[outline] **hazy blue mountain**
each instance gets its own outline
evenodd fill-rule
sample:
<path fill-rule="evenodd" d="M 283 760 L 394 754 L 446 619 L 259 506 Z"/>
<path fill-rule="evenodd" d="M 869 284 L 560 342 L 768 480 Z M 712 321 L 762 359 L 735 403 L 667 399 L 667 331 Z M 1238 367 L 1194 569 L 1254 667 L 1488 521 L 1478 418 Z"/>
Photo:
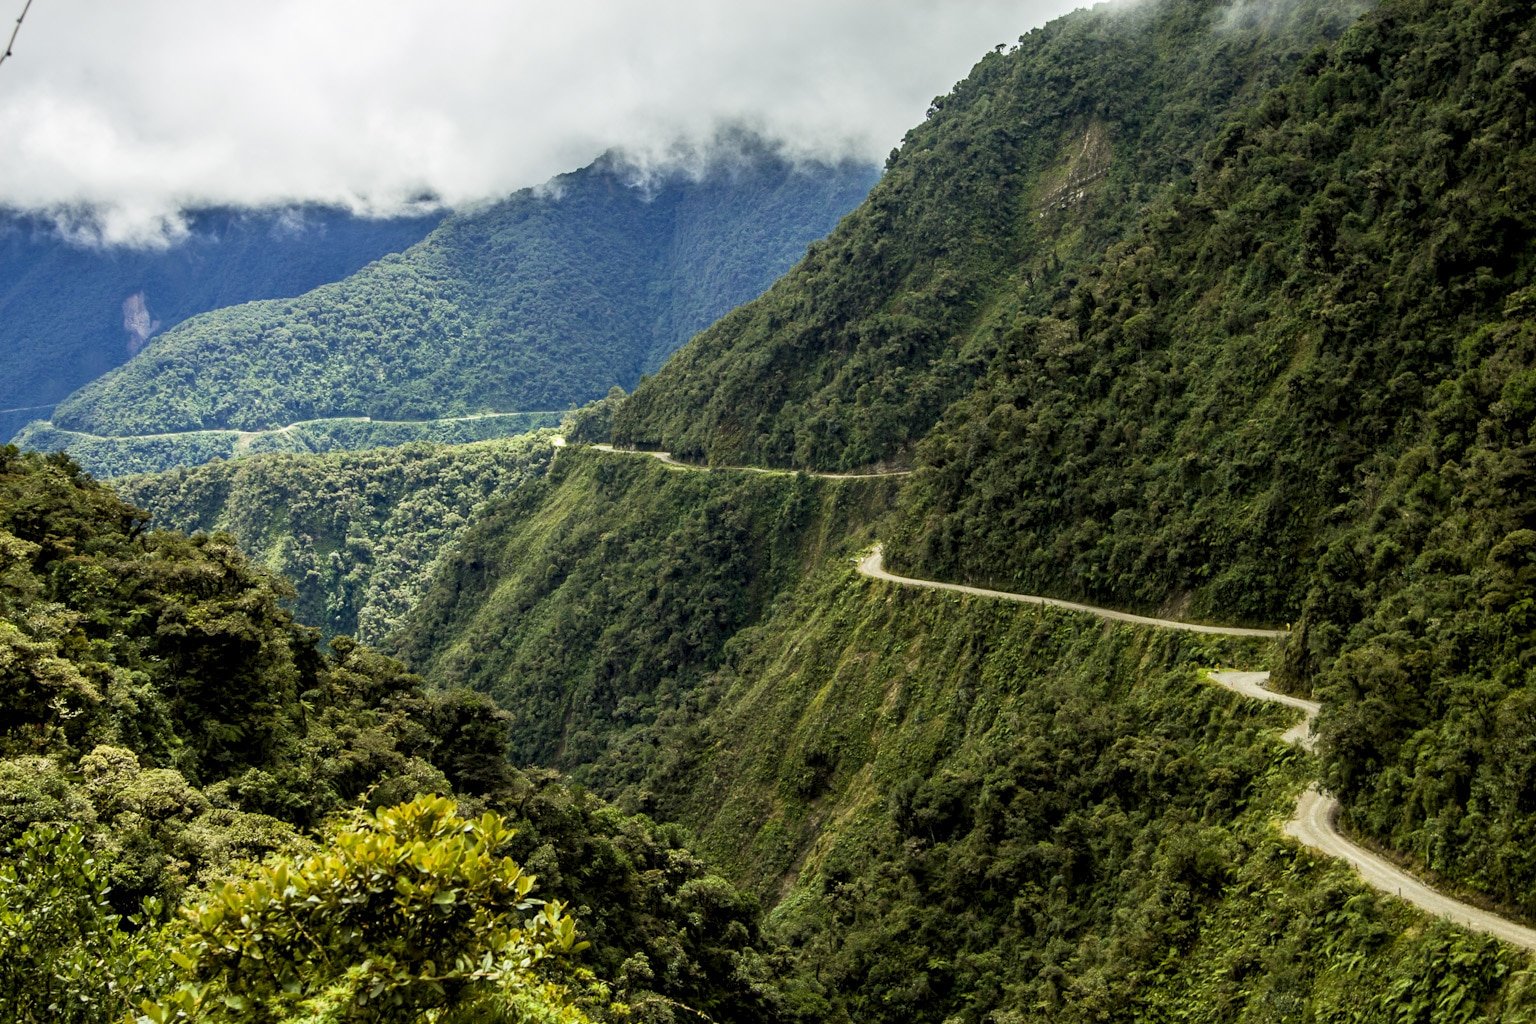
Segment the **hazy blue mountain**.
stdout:
<path fill-rule="evenodd" d="M 251 300 L 295 295 L 345 276 L 385 254 L 402 250 L 420 239 L 440 221 L 441 214 L 367 220 L 338 209 L 312 206 L 271 210 L 205 209 L 189 214 L 190 235 L 168 249 L 103 248 L 66 241 L 50 219 L 0 209 L 0 435 L 8 436 L 27 420 L 46 415 L 47 409 L 77 387 L 125 362 L 153 336 L 200 312 Z"/>

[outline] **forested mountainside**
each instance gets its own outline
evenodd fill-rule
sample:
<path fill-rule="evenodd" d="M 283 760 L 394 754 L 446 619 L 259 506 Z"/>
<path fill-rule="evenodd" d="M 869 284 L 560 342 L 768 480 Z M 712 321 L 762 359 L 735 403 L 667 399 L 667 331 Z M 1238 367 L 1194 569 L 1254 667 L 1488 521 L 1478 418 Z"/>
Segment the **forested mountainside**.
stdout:
<path fill-rule="evenodd" d="M 10 437 L 25 421 L 46 417 L 49 408 L 77 388 L 128 360 L 152 336 L 198 313 L 251 300 L 293 296 L 351 274 L 373 260 L 416 244 L 442 219 L 440 214 L 371 220 L 320 206 L 281 210 L 204 209 L 187 214 L 187 236 L 166 248 L 98 247 L 62 238 L 52 220 L 0 210 L 0 438 Z"/>
<path fill-rule="evenodd" d="M 444 1006 L 460 1014 L 443 1020 L 526 1021 L 530 1011 L 499 1008 L 511 996 L 546 1008 L 538 1019 L 670 1021 L 681 1007 L 724 1021 L 776 1020 L 786 998 L 769 971 L 752 904 L 681 846 L 678 832 L 618 812 L 542 773 L 514 772 L 505 758 L 507 716 L 478 694 L 429 688 L 397 663 L 347 641 L 322 650 L 317 635 L 281 610 L 286 586 L 248 562 L 225 537 L 194 537 L 146 528 L 143 514 L 79 473 L 67 460 L 0 447 L 0 922 L 0 1014 L 12 1021 L 116 1022 L 142 1010 L 149 1018 L 235 1021 L 346 1020 L 371 997 L 396 1013 Z M 547 948 L 552 959 L 535 969 L 499 965 L 509 921 L 533 917 L 525 888 L 500 889 L 511 856 L 537 876 L 535 895 L 574 906 L 585 955 L 556 927 L 558 908 L 528 926 L 518 949 Z M 420 793 L 454 794 L 459 808 L 440 800 L 394 807 Z M 324 823 L 351 805 L 372 811 Z M 274 857 L 261 872 L 243 861 Z M 582 1007 L 556 1016 L 567 997 Z"/>
<path fill-rule="evenodd" d="M 299 298 L 248 304 L 210 313 L 156 337 L 135 360 L 68 397 L 54 412 L 55 426 L 93 434 L 134 435 L 216 428 L 263 429 L 321 417 L 352 416 L 417 420 L 493 411 L 560 410 L 600 397 L 615 385 L 628 388 L 696 330 L 762 290 L 864 197 L 877 172 L 863 165 L 793 164 L 754 139 L 733 139 L 695 176 L 682 170 L 647 176 L 615 155 L 478 211 L 455 214 L 417 246 Z"/>
<path fill-rule="evenodd" d="M 1431 877 L 1532 919 L 1532 603 L 1535 563 L 1531 409 L 1532 10 L 1513 0 L 1385 0 L 1338 32 L 1336 7 L 1169 2 L 1074 14 L 981 63 L 910 137 L 867 202 L 769 293 L 700 335 L 613 412 L 613 438 L 714 463 L 851 467 L 894 459 L 915 472 L 870 484 L 716 472 L 689 477 L 648 460 L 566 452 L 551 475 L 469 529 L 395 647 L 405 658 L 528 710 L 513 749 L 557 764 L 632 807 L 687 823 L 775 908 L 770 921 L 816 969 L 830 1006 L 852 1019 L 1443 1019 L 1529 1015 L 1529 993 L 1494 947 L 1417 924 L 1276 838 L 1271 819 L 1295 792 L 1294 762 L 1211 709 L 1233 707 L 1193 682 L 1197 665 L 1271 661 L 1282 684 L 1320 699 L 1324 780 L 1345 799 L 1345 826 Z M 908 573 L 1216 620 L 1294 627 L 1274 653 L 1191 646 L 1044 613 L 990 611 L 970 599 L 882 592 L 837 563 L 877 536 Z M 635 650 L 626 647 L 635 607 L 670 627 Z M 1205 97 L 1182 135 L 1167 121 L 1183 89 Z M 995 961 L 997 933 L 1019 936 L 1019 970 Z M 834 517 L 827 491 L 880 486 L 896 493 L 846 495 Z"/>
<path fill-rule="evenodd" d="M 1206 138 L 1191 139 L 1190 179 L 1122 210 L 1124 235 L 1089 256 L 1062 261 L 1059 245 L 1028 248 L 990 274 L 951 270 L 952 303 L 916 311 L 898 331 L 893 288 L 942 278 L 930 227 L 1018 209 L 1045 181 L 982 204 L 946 194 L 1016 122 L 1018 86 L 1059 67 L 1069 44 L 1113 66 L 1108 53 L 1169 42 L 1169 25 L 1202 25 L 1180 48 L 1180 67 L 1233 46 L 1232 15 L 1192 2 L 1142 6 L 1129 21 L 1104 13 L 1063 20 L 1016 54 L 988 58 L 911 138 L 868 203 L 770 294 L 699 337 L 615 414 L 615 436 L 728 462 L 751 458 L 840 466 L 908 452 L 915 469 L 890 528 L 894 561 L 916 573 L 1173 612 L 1297 626 L 1283 665 L 1289 685 L 1322 698 L 1325 754 L 1354 826 L 1427 868 L 1532 914 L 1530 716 L 1533 554 L 1531 247 L 1536 195 L 1532 9 L 1513 0 L 1384 1 L 1330 45 L 1308 50 L 1287 80 L 1211 123 Z M 1139 138 L 1105 119 L 1093 77 L 1059 70 L 1080 96 L 1051 143 L 1091 139 L 1093 124 Z M 1033 223 L 1078 219 L 1080 235 L 1101 223 L 1088 206 L 1053 213 L 1036 205 Z M 1281 6 L 1288 24 L 1306 23 L 1306 4 Z M 924 271 L 917 277 L 886 274 L 895 258 Z"/>
<path fill-rule="evenodd" d="M 155 525 L 185 532 L 226 532 L 258 563 L 291 582 L 297 592 L 291 608 L 297 618 L 330 636 L 346 634 L 375 645 L 394 632 L 435 574 L 439 558 L 490 502 L 530 483 L 546 471 L 554 448 L 550 431 L 511 439 L 452 446 L 422 443 L 321 456 L 270 454 L 118 480 L 115 486 L 125 499 L 147 511 Z"/>
<path fill-rule="evenodd" d="M 1348 5 L 1307 2 L 1217 4 L 1186 0 L 1172 3 L 1127 4 L 1062 18 L 1023 37 L 1015 51 L 989 53 L 907 136 L 867 201 L 763 298 L 726 318 L 678 353 L 628 404 L 615 427 L 616 439 L 725 463 L 751 462 L 841 468 L 906 457 L 947 406 L 975 386 L 995 353 L 994 324 L 1011 325 L 1015 308 L 1042 315 L 1146 215 L 1148 204 L 1189 179 L 1221 124 L 1294 74 L 1303 59 L 1344 29 L 1360 11 Z"/>

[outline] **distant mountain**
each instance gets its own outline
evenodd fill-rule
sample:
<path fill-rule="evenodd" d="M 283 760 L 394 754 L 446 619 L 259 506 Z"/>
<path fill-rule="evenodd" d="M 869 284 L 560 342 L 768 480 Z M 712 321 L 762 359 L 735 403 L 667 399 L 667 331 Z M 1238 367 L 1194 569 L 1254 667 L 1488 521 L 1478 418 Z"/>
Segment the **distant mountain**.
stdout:
<path fill-rule="evenodd" d="M 26 421 L 46 416 L 50 407 L 78 387 L 128 360 L 152 337 L 201 312 L 251 300 L 296 295 L 349 274 L 378 257 L 404 249 L 419 240 L 442 219 L 438 214 L 379 220 L 364 219 L 330 207 L 299 207 L 269 210 L 205 209 L 189 214 L 189 236 L 165 250 L 92 247 L 67 240 L 47 218 L 0 209 L 0 436 L 8 436 Z"/>
<path fill-rule="evenodd" d="M 57 427 L 96 434 L 132 435 L 214 428 L 261 429 L 319 417 L 366 416 L 389 419 L 428 419 L 476 412 L 561 409 L 599 397 L 616 385 L 629 388 L 693 333 L 763 290 L 864 197 L 878 173 L 863 164 L 796 164 L 758 142 L 739 140 L 699 171 L 647 175 L 614 155 L 481 210 L 452 216 L 420 244 L 298 298 L 251 303 L 207 314 L 155 337 L 137 358 L 72 395 L 54 412 Z"/>

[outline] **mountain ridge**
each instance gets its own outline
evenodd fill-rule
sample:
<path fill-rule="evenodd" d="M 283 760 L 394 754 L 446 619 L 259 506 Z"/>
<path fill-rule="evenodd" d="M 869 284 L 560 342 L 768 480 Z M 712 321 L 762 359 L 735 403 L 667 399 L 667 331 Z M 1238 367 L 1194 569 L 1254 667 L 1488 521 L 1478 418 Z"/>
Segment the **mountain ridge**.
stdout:
<path fill-rule="evenodd" d="M 475 212 L 453 216 L 415 247 L 298 299 L 248 305 L 205 315 L 156 337 L 135 360 L 61 401 L 52 419 L 59 428 L 115 436 L 213 428 L 256 429 L 327 415 L 419 420 L 474 412 L 564 408 L 603 396 L 612 386 L 633 386 L 644 368 L 699 327 L 755 294 L 866 192 L 874 173 L 861 165 L 795 164 L 753 140 L 739 142 L 700 178 L 677 172 L 646 180 L 614 156 Z M 706 235 L 688 224 L 699 217 L 713 227 Z"/>
<path fill-rule="evenodd" d="M 373 220 L 328 207 L 303 206 L 277 209 L 204 208 L 187 212 L 185 236 L 171 240 L 165 250 L 98 246 L 71 239 L 50 217 L 0 209 L 0 409 L 0 436 L 7 437 L 91 379 L 128 360 L 152 335 L 196 314 L 237 302 L 295 294 L 351 273 L 369 261 L 416 243 L 442 219 L 441 213 Z"/>

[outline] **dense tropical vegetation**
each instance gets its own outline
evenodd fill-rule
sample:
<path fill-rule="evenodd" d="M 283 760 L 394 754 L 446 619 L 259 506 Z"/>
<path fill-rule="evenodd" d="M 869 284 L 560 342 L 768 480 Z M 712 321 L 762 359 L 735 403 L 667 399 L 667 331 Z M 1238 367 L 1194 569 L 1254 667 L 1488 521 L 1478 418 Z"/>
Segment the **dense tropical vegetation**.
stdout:
<path fill-rule="evenodd" d="M 491 693 L 514 714 L 513 757 L 556 764 L 629 810 L 688 824 L 700 849 L 769 908 L 765 931 L 783 945 L 796 1006 L 816 1019 L 866 1021 L 1519 1019 L 1536 1008 L 1521 955 L 1443 925 L 1430 927 L 1401 905 L 1372 894 L 1344 867 L 1304 855 L 1275 828 L 1315 766 L 1274 740 L 1284 715 L 1203 682 L 1200 670 L 1222 664 L 1260 665 L 1277 654 L 1267 646 L 1104 624 L 1100 620 L 860 581 L 851 562 L 888 510 L 897 479 L 829 480 L 741 471 L 683 472 L 637 457 L 566 450 L 550 475 L 470 528 L 397 640 L 406 659 Z"/>
<path fill-rule="evenodd" d="M 764 975 L 753 905 L 681 847 L 679 833 L 621 814 L 545 775 L 514 771 L 505 757 L 508 717 L 485 698 L 462 690 L 433 690 L 397 663 L 340 638 L 326 649 L 282 608 L 287 586 L 250 563 L 225 535 L 192 537 L 148 528 L 143 513 L 83 476 L 66 458 L 25 455 L 7 446 L 0 453 L 0 851 L 0 1016 L 17 1021 L 116 1021 L 146 1000 L 161 1007 L 143 1012 L 246 1021 L 351 1019 L 366 999 L 406 1008 L 507 1006 L 505 1019 L 520 1020 L 519 999 L 562 1005 L 564 990 L 591 1014 L 666 1021 L 679 1005 L 725 1020 L 763 1020 L 779 997 Z M 413 874 L 391 881 L 391 901 L 414 891 L 426 904 L 376 902 L 369 864 L 381 843 L 405 844 Z M 575 954 L 582 941 L 594 948 L 554 974 L 527 975 L 534 947 Z M 537 895 L 575 908 L 579 937 L 554 902 L 539 910 L 508 856 L 540 879 Z M 400 949 L 390 937 L 407 924 L 440 944 Z M 321 899 L 291 906 L 288 886 Z M 456 794 L 454 804 L 412 797 Z"/>
<path fill-rule="evenodd" d="M 1357 13 L 1344 4 L 1303 1 L 1253 6 L 1254 18 L 1206 0 L 1173 0 L 1070 16 L 1027 34 L 1011 52 L 991 52 L 909 133 L 867 201 L 766 296 L 723 319 L 676 355 L 619 413 L 615 438 L 726 464 L 748 462 L 841 468 L 906 457 L 947 406 L 972 388 L 996 351 L 993 322 L 1008 323 L 1013 306 L 1023 300 L 1027 312 L 1042 313 L 1143 216 L 1147 204 L 1184 184 L 1222 123 L 1292 76 L 1303 57 L 1342 31 Z"/>

